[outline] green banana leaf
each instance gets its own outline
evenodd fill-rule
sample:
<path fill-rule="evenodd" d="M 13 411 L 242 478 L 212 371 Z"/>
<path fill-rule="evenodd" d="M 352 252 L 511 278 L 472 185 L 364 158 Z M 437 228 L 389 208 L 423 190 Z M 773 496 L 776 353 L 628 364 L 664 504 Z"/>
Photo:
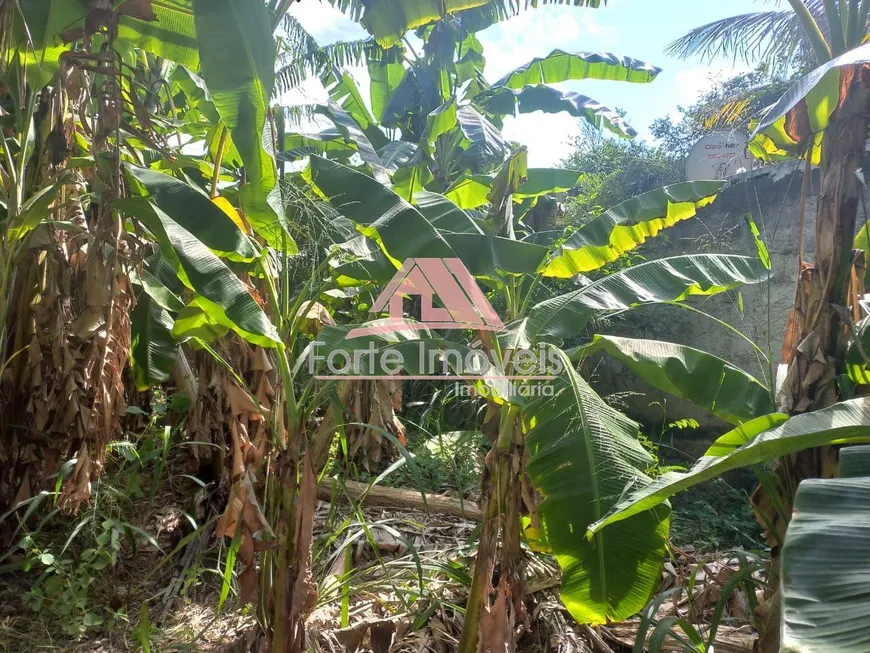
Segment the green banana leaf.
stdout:
<path fill-rule="evenodd" d="M 810 145 L 814 145 L 815 160 L 820 156 L 822 134 L 829 124 L 831 116 L 840 104 L 840 84 L 843 71 L 850 70 L 857 65 L 870 63 L 870 44 L 865 44 L 827 62 L 796 82 L 780 100 L 768 109 L 753 131 L 749 150 L 762 159 L 776 160 L 792 156 L 803 156 Z"/>
<path fill-rule="evenodd" d="M 457 109 L 456 98 L 452 97 L 446 102 L 428 114 L 427 119 L 427 128 L 425 138 L 425 142 L 429 144 L 434 143 L 439 136 L 447 133 L 455 127 L 457 123 Z"/>
<path fill-rule="evenodd" d="M 556 48 L 547 56 L 534 58 L 528 63 L 514 70 L 493 84 L 493 88 L 504 87 L 514 89 L 536 84 L 550 84 L 571 80 L 592 79 L 644 83 L 652 82 L 662 70 L 650 64 L 634 59 L 609 53 L 570 53 Z"/>
<path fill-rule="evenodd" d="M 589 528 L 590 533 L 595 533 L 606 526 L 629 518 L 633 515 L 650 509 L 677 493 L 734 469 L 770 461 L 795 452 L 836 442 L 870 439 L 870 399 L 863 398 L 846 401 L 816 412 L 796 416 L 777 426 L 758 431 L 765 419 L 774 419 L 775 415 L 759 418 L 734 430 L 748 433 L 746 444 L 722 456 L 705 456 L 699 459 L 688 472 L 668 472 L 647 485 L 633 490 L 606 514 Z"/>
<path fill-rule="evenodd" d="M 465 212 L 443 195 L 426 191 L 414 195 L 414 203 L 417 208 L 438 231 L 446 236 L 453 234 L 483 234 L 482 228 Z"/>
<path fill-rule="evenodd" d="M 8 222 L 6 237 L 8 244 L 13 244 L 23 239 L 38 226 L 43 220 L 50 219 L 53 215 L 50 210 L 50 206 L 56 201 L 60 183 L 54 183 L 41 188 L 25 201 L 21 207 L 18 215 Z"/>
<path fill-rule="evenodd" d="M 579 7 L 597 8 L 602 6 L 602 0 L 527 0 L 523 2 L 512 0 L 490 0 L 487 4 L 458 12 L 454 15 L 466 32 L 473 34 L 484 30 L 491 26 L 518 14 L 522 10 L 541 7 L 552 4 Z M 327 0 L 333 4 L 352 4 L 355 0 Z"/>
<path fill-rule="evenodd" d="M 193 9 L 192 0 L 151 0 L 149 4 L 153 10 L 156 20 L 148 21 L 122 14 L 119 21 L 118 36 L 139 48 L 161 57 L 194 69 L 199 68 L 200 60 Z M 71 0 L 61 0 L 67 3 Z"/>
<path fill-rule="evenodd" d="M 544 246 L 509 238 L 485 234 L 444 234 L 444 238 L 474 276 L 486 278 L 498 283 L 503 282 L 500 273 L 534 275 L 549 253 L 549 249 Z"/>
<path fill-rule="evenodd" d="M 185 66 L 177 66 L 170 78 L 171 82 L 175 85 L 184 93 L 188 105 L 192 108 L 198 110 L 211 126 L 223 125 L 221 120 L 204 80 Z M 177 91 L 173 87 L 173 96 Z"/>
<path fill-rule="evenodd" d="M 388 142 L 386 136 L 378 129 L 378 125 L 367 106 L 354 79 L 347 73 L 334 68 L 321 79 L 326 88 L 331 100 L 342 108 L 365 134 L 375 148 L 384 147 Z"/>
<path fill-rule="evenodd" d="M 416 140 L 422 137 L 422 133 L 425 128 L 423 117 L 445 102 L 446 98 L 442 97 L 442 91 L 440 80 L 433 73 L 437 72 L 426 67 L 420 66 L 408 68 L 399 86 L 392 95 L 389 102 L 384 110 L 381 126 L 385 128 L 399 129 Z"/>
<path fill-rule="evenodd" d="M 782 600 L 782 651 L 797 653 L 820 651 L 827 653 L 849 653 L 870 649 L 870 598 L 866 592 L 870 573 L 870 450 L 866 447 L 853 447 L 841 450 L 841 479 L 809 479 L 801 483 L 795 497 L 793 518 L 789 524 L 782 552 L 781 594 Z"/>
<path fill-rule="evenodd" d="M 264 3 L 244 0 L 193 0 L 193 4 L 202 73 L 216 108 L 228 129 L 244 163 L 247 181 L 242 188 L 240 202 L 246 218 L 253 228 L 270 246 L 296 253 L 296 246 L 286 229 L 280 198 L 276 198 L 277 172 L 274 158 L 264 147 L 264 135 L 270 98 L 274 87 L 276 48 L 267 7 Z"/>
<path fill-rule="evenodd" d="M 467 160 L 488 164 L 499 163 L 504 160 L 510 150 L 509 144 L 505 141 L 500 132 L 491 122 L 469 105 L 456 108 L 456 120 L 467 143 L 463 156 Z"/>
<path fill-rule="evenodd" d="M 711 354 L 686 346 L 665 342 L 596 335 L 591 344 L 581 348 L 586 354 L 601 351 L 618 361 L 652 386 L 693 403 L 726 421 L 736 424 L 773 412 L 775 408 L 769 389 L 750 374 Z"/>
<path fill-rule="evenodd" d="M 146 293 L 141 293 L 131 314 L 131 347 L 130 352 L 132 375 L 138 391 L 143 391 L 154 385 L 168 381 L 177 356 L 177 345 L 172 335 L 174 320 L 168 311 Z"/>
<path fill-rule="evenodd" d="M 60 55 L 70 48 L 62 43 L 60 32 L 80 25 L 89 12 L 88 4 L 83 0 L 18 0 L 11 12 L 12 43 L 15 54 L 22 65 L 27 65 L 27 81 L 38 90 L 49 84 L 58 69 Z"/>
<path fill-rule="evenodd" d="M 194 339 L 209 343 L 223 337 L 229 332 L 229 328 L 214 319 L 202 308 L 194 302 L 181 310 L 176 317 L 172 332 L 173 338 L 179 342 L 183 342 Z"/>
<path fill-rule="evenodd" d="M 405 74 L 405 68 L 400 58 L 389 57 L 385 52 L 381 61 L 368 60 L 368 69 L 370 80 L 370 97 L 373 117 L 378 123 L 382 120 L 386 108 L 403 79 Z"/>
<path fill-rule="evenodd" d="M 407 31 L 441 19 L 445 14 L 480 6 L 485 4 L 490 0 L 372 0 L 365 3 L 365 9 L 361 17 L 361 24 L 376 40 L 381 47 L 386 49 L 395 46 Z M 349 4 L 345 2 L 339 0 L 339 4 Z M 337 4 L 335 0 L 331 0 L 332 4 Z"/>
<path fill-rule="evenodd" d="M 555 168 L 528 168 L 526 172 L 526 178 L 517 188 L 513 195 L 514 200 L 530 198 L 536 198 L 546 194 L 567 192 L 576 186 L 584 174 L 575 170 Z"/>
<path fill-rule="evenodd" d="M 145 267 L 140 271 L 133 270 L 130 275 L 133 282 L 141 285 L 145 293 L 159 306 L 170 312 L 177 312 L 184 308 L 184 304 L 175 292 L 166 286 L 158 277 L 161 273 L 160 265 L 168 267 L 168 262 L 161 256 L 156 262 L 154 258 L 150 259 Z M 184 287 L 179 282 L 173 269 L 168 269 L 175 284 L 183 293 Z"/>
<path fill-rule="evenodd" d="M 236 223 L 201 190 L 168 174 L 128 164 L 124 166 L 129 175 L 145 188 L 151 200 L 185 229 L 196 236 L 200 241 L 220 256 L 239 261 L 252 261 L 258 256 L 250 240 L 239 228 Z"/>
<path fill-rule="evenodd" d="M 451 256 L 460 258 L 474 277 L 487 279 L 497 284 L 503 283 L 503 274 L 533 274 L 550 251 L 542 245 L 479 233 L 460 233 L 444 231 L 439 227 L 439 232 L 452 251 Z M 339 264 L 332 269 L 339 285 L 351 286 L 370 281 L 384 284 L 394 276 L 396 268 L 375 244 L 363 238 L 349 241 L 340 245 L 338 249 L 353 261 Z"/>
<path fill-rule="evenodd" d="M 382 183 L 388 183 L 389 179 L 380 157 L 366 134 L 348 112 L 334 101 L 330 99 L 327 105 L 319 108 L 318 112 L 326 115 L 345 136 L 355 144 L 358 153 L 363 162 L 369 166 L 377 180 Z M 372 126 L 369 132 L 378 130 Z"/>
<path fill-rule="evenodd" d="M 575 187 L 584 174 L 577 171 L 567 169 L 547 168 L 527 168 L 526 173 L 526 179 L 519 184 L 513 195 L 514 200 L 519 200 L 539 197 L 547 194 L 565 192 Z M 474 209 L 479 208 L 489 203 L 488 197 L 491 191 L 491 185 L 494 179 L 494 175 L 463 175 L 456 180 L 445 193 L 444 195 L 462 209 Z"/>
<path fill-rule="evenodd" d="M 199 294 L 193 302 L 202 309 L 214 323 L 230 328 L 243 338 L 253 344 L 271 348 L 281 346 L 281 340 L 275 328 L 252 295 L 248 288 L 230 268 L 198 239 L 155 204 L 143 198 L 127 198 L 116 202 L 116 208 L 138 218 L 155 236 L 163 256 L 174 263 L 179 279 L 190 289 Z"/>
<path fill-rule="evenodd" d="M 630 486 L 651 481 L 642 471 L 652 464 L 652 457 L 637 441 L 639 426 L 605 403 L 573 369 L 566 355 L 558 352 L 566 370 L 554 381 L 556 397 L 535 399 L 523 411 L 523 421 L 531 426 L 526 440 L 530 456 L 528 471 L 534 487 L 544 498 L 536 507 L 549 543 L 562 571 L 561 600 L 578 623 L 601 624 L 625 620 L 644 607 L 659 584 L 662 564 L 667 548 L 670 509 L 665 505 L 659 505 L 590 538 L 586 538 L 586 527 L 600 519 Z"/>
<path fill-rule="evenodd" d="M 537 111 L 552 114 L 566 112 L 570 115 L 584 120 L 597 129 L 604 128 L 620 137 L 633 138 L 638 134 L 619 114 L 591 98 L 571 91 L 564 91 L 542 84 L 537 84 L 515 89 L 504 87 L 495 88 L 476 98 L 475 102 L 490 114 L 502 116 L 531 113 Z"/>
<path fill-rule="evenodd" d="M 394 192 L 411 203 L 416 193 L 423 192 L 426 187 L 434 182 L 434 177 L 425 162 L 420 161 L 414 165 L 408 166 L 400 169 L 395 172 L 392 177 L 392 185 Z"/>
<path fill-rule="evenodd" d="M 383 166 L 391 175 L 401 168 L 412 165 L 419 160 L 418 154 L 419 146 L 415 144 L 404 141 L 391 141 L 388 145 L 381 149 L 378 153 L 381 159 Z"/>
<path fill-rule="evenodd" d="M 539 303 L 531 309 L 528 316 L 517 328 L 513 337 L 533 341 L 542 336 L 565 338 L 581 334 L 593 318 L 644 305 L 680 301 L 692 296 L 707 296 L 717 294 L 743 284 L 753 284 L 768 280 L 769 273 L 758 260 L 745 256 L 717 254 L 693 254 L 659 259 L 624 269 L 577 290 Z"/>
<path fill-rule="evenodd" d="M 448 199 L 464 210 L 477 209 L 489 203 L 488 197 L 493 176 L 489 175 L 462 175 L 444 193 Z"/>
<path fill-rule="evenodd" d="M 675 184 L 657 189 L 625 201 L 585 223 L 569 237 L 543 271 L 544 276 L 568 278 L 600 268 L 639 246 L 649 238 L 657 236 L 660 231 L 695 216 L 698 210 L 712 203 L 726 183 L 719 181 L 694 181 Z"/>
<path fill-rule="evenodd" d="M 344 162 L 358 150 L 356 144 L 338 129 L 332 128 L 316 132 L 295 132 L 286 134 L 284 138 L 283 149 L 278 156 L 281 161 L 297 161 L 313 154 L 336 159 Z"/>
<path fill-rule="evenodd" d="M 865 265 L 866 265 L 864 281 L 866 287 L 870 287 L 870 223 L 866 223 L 859 231 L 856 237 L 853 249 L 863 251 L 865 255 Z"/>
<path fill-rule="evenodd" d="M 845 363 L 845 370 L 849 380 L 856 385 L 870 385 L 870 364 L 867 359 L 868 351 L 870 348 L 870 317 L 867 317 L 858 324 L 857 331 L 857 337 L 850 345 L 847 351 Z"/>
<path fill-rule="evenodd" d="M 385 255 L 391 259 L 397 269 L 405 259 L 413 257 L 448 258 L 456 255 L 441 235 L 418 210 L 391 190 L 369 176 L 345 166 L 313 155 L 309 167 L 310 181 L 329 202 L 355 224 L 361 233 L 378 244 Z"/>
<path fill-rule="evenodd" d="M 57 70 L 60 55 L 70 49 L 62 43 L 61 33 L 68 30 L 72 32 L 83 27 L 83 19 L 91 12 L 87 0 L 17 0 L 12 29 L 15 42 L 21 44 L 17 51 L 24 53 L 28 66 L 34 65 L 34 69 L 28 71 L 28 77 L 40 87 L 46 85 Z M 118 39 L 164 58 L 195 68 L 199 66 L 199 59 L 191 0 L 152 0 L 149 4 L 156 20 L 147 20 L 133 15 L 121 5 L 119 9 Z M 26 32 L 21 22 L 22 16 L 27 26 Z"/>
<path fill-rule="evenodd" d="M 841 478 L 851 478 L 870 477 L 870 446 L 866 445 L 861 445 L 857 446 L 851 446 L 840 450 L 839 455 L 839 474 Z"/>

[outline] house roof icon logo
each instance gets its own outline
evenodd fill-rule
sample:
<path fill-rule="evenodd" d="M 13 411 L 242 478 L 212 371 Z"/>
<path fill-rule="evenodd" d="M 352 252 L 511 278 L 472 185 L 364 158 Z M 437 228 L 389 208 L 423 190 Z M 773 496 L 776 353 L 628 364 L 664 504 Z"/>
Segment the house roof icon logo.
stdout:
<path fill-rule="evenodd" d="M 389 312 L 389 320 L 375 325 L 352 330 L 347 337 L 352 338 L 404 330 L 439 329 L 470 329 L 492 331 L 504 330 L 504 325 L 464 264 L 457 258 L 410 258 L 405 260 L 402 266 L 380 294 L 371 309 L 371 313 Z M 421 323 L 411 324 L 403 320 L 403 299 L 407 296 L 419 296 L 421 300 Z M 436 306 L 434 301 L 437 296 L 443 306 Z"/>

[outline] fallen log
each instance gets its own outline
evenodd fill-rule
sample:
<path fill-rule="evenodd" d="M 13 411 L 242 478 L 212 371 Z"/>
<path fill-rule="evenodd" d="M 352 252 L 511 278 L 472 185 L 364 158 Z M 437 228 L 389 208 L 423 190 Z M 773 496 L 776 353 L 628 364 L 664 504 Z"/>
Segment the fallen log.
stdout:
<path fill-rule="evenodd" d="M 364 505 L 412 509 L 425 512 L 428 508 L 429 513 L 450 515 L 474 521 L 482 521 L 482 510 L 473 502 L 427 493 L 425 503 L 419 491 L 379 486 L 370 487 L 366 484 L 352 481 L 344 481 L 344 488 L 336 485 L 333 493 L 333 483 L 329 478 L 319 484 L 317 490 L 319 500 L 331 502 L 334 494 L 337 498 L 349 497 L 354 500 L 359 500 L 362 496 Z"/>

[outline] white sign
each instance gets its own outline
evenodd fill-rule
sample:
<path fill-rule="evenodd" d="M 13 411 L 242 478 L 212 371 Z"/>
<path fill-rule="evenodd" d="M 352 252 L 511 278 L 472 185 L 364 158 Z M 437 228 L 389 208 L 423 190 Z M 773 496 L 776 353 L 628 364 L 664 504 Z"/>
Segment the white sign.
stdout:
<path fill-rule="evenodd" d="M 747 149 L 748 139 L 744 133 L 737 131 L 730 132 L 718 132 L 707 136 L 698 141 L 689 154 L 686 169 L 686 173 L 688 181 L 694 181 L 706 179 L 724 179 L 733 175 L 752 170 L 754 166 L 754 159 Z"/>

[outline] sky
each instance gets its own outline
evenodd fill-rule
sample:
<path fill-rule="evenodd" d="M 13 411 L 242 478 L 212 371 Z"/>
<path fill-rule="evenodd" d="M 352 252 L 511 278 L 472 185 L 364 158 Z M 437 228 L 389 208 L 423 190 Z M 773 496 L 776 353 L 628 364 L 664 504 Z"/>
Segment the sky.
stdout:
<path fill-rule="evenodd" d="M 692 104 L 711 83 L 711 77 L 728 77 L 750 70 L 744 62 L 724 59 L 707 62 L 696 58 L 684 61 L 664 54 L 665 46 L 692 28 L 718 19 L 761 9 L 759 0 L 732 0 L 725 2 L 705 0 L 609 0 L 606 8 L 584 9 L 568 6 L 548 5 L 522 12 L 519 16 L 495 25 L 478 34 L 487 61 L 485 75 L 491 83 L 537 56 L 544 56 L 556 48 L 572 52 L 604 51 L 639 59 L 662 68 L 662 72 L 652 84 L 630 84 L 622 82 L 588 80 L 562 83 L 555 86 L 587 95 L 611 108 L 625 109 L 629 123 L 639 132 L 639 138 L 650 139 L 649 125 L 657 118 L 668 115 L 678 116 L 678 107 Z M 505 119 L 504 136 L 529 146 L 529 164 L 538 168 L 555 165 L 573 151 L 569 141 L 581 132 L 577 119 L 567 115 L 537 112 Z M 363 29 L 329 5 L 316 0 L 301 0 L 290 10 L 307 30 L 323 45 L 340 40 L 351 40 L 367 36 Z M 293 97 L 297 101 L 323 101 L 326 95 L 319 83 L 312 79 Z M 363 88 L 367 87 L 368 79 L 364 69 L 355 69 L 350 72 Z"/>

